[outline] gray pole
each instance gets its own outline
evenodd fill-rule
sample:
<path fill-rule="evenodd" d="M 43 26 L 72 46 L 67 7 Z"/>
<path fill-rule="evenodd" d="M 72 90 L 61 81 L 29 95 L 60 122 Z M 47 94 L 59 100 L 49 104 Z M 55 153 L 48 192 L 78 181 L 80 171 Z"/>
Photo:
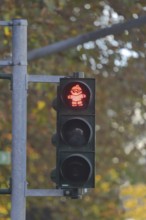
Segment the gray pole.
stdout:
<path fill-rule="evenodd" d="M 27 21 L 20 19 L 14 19 L 12 25 L 12 64 L 13 68 L 12 73 L 12 185 L 11 208 L 11 220 L 25 220 L 26 212 L 26 199 L 25 195 L 26 179 L 26 134 L 27 112 L 27 55 Z"/>

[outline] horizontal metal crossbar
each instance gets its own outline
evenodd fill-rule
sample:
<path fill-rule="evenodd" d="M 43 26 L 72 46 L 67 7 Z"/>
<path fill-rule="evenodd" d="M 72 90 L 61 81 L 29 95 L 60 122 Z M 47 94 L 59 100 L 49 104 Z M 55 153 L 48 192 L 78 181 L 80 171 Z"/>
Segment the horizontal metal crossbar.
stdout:
<path fill-rule="evenodd" d="M 64 195 L 63 190 L 59 189 L 27 189 L 25 195 L 26 196 L 40 196 L 38 197 L 44 196 L 42 197 L 46 196 L 50 196 L 57 197 L 62 196 Z"/>
<path fill-rule="evenodd" d="M 0 73 L 0 79 L 6 79 L 11 80 L 12 76 L 12 74 L 10 74 Z"/>
<path fill-rule="evenodd" d="M 0 21 L 0 26 L 15 26 L 13 25 L 17 26 L 15 25 L 23 26 L 21 25 L 26 26 L 27 26 L 27 20 L 23 19 L 13 19 L 15 20 L 5 21 Z"/>
<path fill-rule="evenodd" d="M 0 195 L 5 195 L 3 194 L 7 195 L 5 194 L 11 194 L 11 189 L 0 189 Z"/>
<path fill-rule="evenodd" d="M 12 65 L 12 61 L 10 60 L 0 60 L 0 66 L 11 66 Z"/>
<path fill-rule="evenodd" d="M 10 21 L 0 21 L 0 26 L 11 26 L 12 24 L 12 22 Z"/>
<path fill-rule="evenodd" d="M 36 82 L 48 83 L 46 82 L 55 83 L 59 83 L 60 79 L 60 78 L 64 78 L 66 76 L 61 76 L 47 75 L 28 75 L 28 82 L 33 82 L 38 83 Z"/>

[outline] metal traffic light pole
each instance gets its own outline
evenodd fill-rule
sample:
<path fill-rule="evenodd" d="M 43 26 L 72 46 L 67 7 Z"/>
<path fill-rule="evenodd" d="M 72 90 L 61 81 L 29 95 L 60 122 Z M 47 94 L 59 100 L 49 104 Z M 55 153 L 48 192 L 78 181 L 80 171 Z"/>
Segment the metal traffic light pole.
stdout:
<path fill-rule="evenodd" d="M 12 155 L 11 159 L 12 169 L 12 175 L 9 189 L 0 189 L 0 195 L 11 194 L 11 220 L 26 220 L 26 198 L 29 196 L 51 196 L 55 197 L 62 196 L 71 196 L 65 190 L 61 189 L 28 189 L 26 179 L 26 160 L 27 156 L 26 152 L 27 140 L 27 91 L 29 82 L 38 83 L 36 82 L 47 83 L 59 83 L 61 78 L 64 78 L 64 76 L 44 75 L 28 75 L 27 72 L 27 20 L 21 19 L 15 19 L 9 22 L 4 21 L 0 21 L 0 26 L 7 26 L 12 27 L 12 60 L 0 60 L 0 66 L 12 66 L 12 74 L 0 73 L 0 79 L 9 80 L 11 81 L 12 95 Z M 83 73 L 74 73 L 73 78 L 82 78 L 84 77 Z M 80 195 L 86 194 L 86 189 L 82 188 L 76 192 Z"/>
<path fill-rule="evenodd" d="M 0 26 L 8 26 L 12 28 L 12 59 L 8 60 L 0 61 L 0 66 L 12 66 L 12 74 L 0 74 L 0 79 L 7 79 L 11 80 L 12 98 L 12 152 L 11 161 L 12 173 L 10 189 L 6 190 L 1 189 L 0 194 L 11 194 L 11 220 L 25 220 L 26 212 L 26 198 L 25 194 L 26 182 L 26 138 L 27 108 L 27 50 L 27 21 L 22 19 L 15 19 L 8 22 L 4 21 L 0 21 Z"/>
<path fill-rule="evenodd" d="M 26 82 L 27 76 L 27 21 L 19 19 L 17 20 L 13 20 L 12 33 L 12 184 L 11 207 L 11 220 L 25 220 L 26 210 L 26 199 L 25 195 L 26 177 L 26 139 L 27 107 L 27 86 Z"/>
<path fill-rule="evenodd" d="M 27 129 L 27 95 L 28 83 L 31 82 L 38 83 L 36 82 L 49 83 L 58 83 L 62 76 L 35 75 L 27 75 L 27 20 L 21 19 L 15 19 L 9 22 L 4 21 L 0 21 L 0 26 L 8 26 L 12 27 L 12 60 L 0 60 L 0 66 L 12 66 L 12 74 L 0 73 L 0 79 L 4 79 L 11 80 L 12 96 L 12 154 L 11 158 L 12 170 L 12 176 L 10 185 L 10 189 L 0 189 L 0 195 L 11 194 L 11 220 L 26 220 L 26 196 L 63 196 L 63 190 L 51 189 L 27 189 L 26 174 L 26 161 Z"/>

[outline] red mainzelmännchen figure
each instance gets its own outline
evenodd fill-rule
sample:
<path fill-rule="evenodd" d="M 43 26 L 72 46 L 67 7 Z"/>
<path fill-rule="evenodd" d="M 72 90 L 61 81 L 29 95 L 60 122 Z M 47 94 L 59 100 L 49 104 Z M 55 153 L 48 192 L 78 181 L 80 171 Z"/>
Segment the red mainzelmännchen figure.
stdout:
<path fill-rule="evenodd" d="M 82 88 L 77 84 L 71 88 L 70 93 L 67 97 L 68 99 L 72 99 L 71 100 L 72 107 L 83 106 L 83 99 L 86 98 L 86 94 L 83 94 Z"/>

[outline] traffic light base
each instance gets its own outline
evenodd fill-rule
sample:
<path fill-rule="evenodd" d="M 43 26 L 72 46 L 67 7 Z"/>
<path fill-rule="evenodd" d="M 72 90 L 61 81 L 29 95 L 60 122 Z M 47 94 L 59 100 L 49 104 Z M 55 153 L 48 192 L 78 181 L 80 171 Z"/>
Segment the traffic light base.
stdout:
<path fill-rule="evenodd" d="M 84 194 L 88 192 L 88 189 L 84 189 L 75 188 L 71 189 L 64 189 L 64 196 L 69 197 L 72 199 L 81 199 Z"/>

